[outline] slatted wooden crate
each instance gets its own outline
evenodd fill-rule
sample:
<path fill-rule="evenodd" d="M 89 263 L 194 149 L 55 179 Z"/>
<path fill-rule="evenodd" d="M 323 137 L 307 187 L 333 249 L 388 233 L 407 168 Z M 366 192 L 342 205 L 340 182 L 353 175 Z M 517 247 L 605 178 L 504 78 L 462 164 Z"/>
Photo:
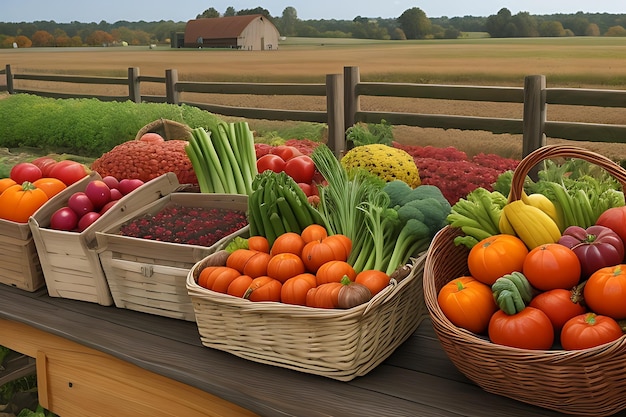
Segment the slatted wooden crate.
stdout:
<path fill-rule="evenodd" d="M 112 305 L 113 301 L 97 250 L 96 231 L 102 230 L 134 211 L 149 204 L 170 193 L 180 186 L 175 174 L 168 173 L 150 181 L 123 197 L 110 209 L 81 233 L 49 229 L 51 213 L 66 205 L 72 192 L 85 190 L 86 181 L 80 189 L 66 189 L 38 211 L 29 219 L 29 223 L 41 265 L 49 296 L 73 299 L 107 305 Z M 88 180 L 101 178 L 96 172 L 92 172 Z"/>
<path fill-rule="evenodd" d="M 186 244 L 178 244 L 125 236 L 119 233 L 123 224 L 130 220 L 148 214 L 155 214 L 169 204 L 177 204 L 187 207 L 230 209 L 247 212 L 247 196 L 232 194 L 173 193 L 132 214 L 129 218 L 120 220 L 105 230 L 96 232 L 101 261 L 114 302 L 117 307 L 168 317 L 190 321 L 195 321 L 194 311 L 186 286 L 187 275 L 195 263 L 223 247 L 236 236 L 247 236 L 249 228 L 246 226 L 234 233 L 224 237 L 210 247 Z"/>
<path fill-rule="evenodd" d="M 0 283 L 16 287 L 26 291 L 33 292 L 45 286 L 45 281 L 35 244 L 29 224 L 0 219 Z M 67 187 L 68 192 L 72 192 L 85 187 L 89 177 L 85 177 L 85 179 Z M 53 204 L 52 199 L 44 205 Z"/>

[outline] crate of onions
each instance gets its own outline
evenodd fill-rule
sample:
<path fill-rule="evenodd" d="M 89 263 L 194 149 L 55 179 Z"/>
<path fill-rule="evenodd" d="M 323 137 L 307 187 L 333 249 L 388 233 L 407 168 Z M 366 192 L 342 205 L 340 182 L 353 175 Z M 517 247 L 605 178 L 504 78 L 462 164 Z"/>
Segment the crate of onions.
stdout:
<path fill-rule="evenodd" d="M 174 192 L 126 216 L 106 229 L 96 233 L 101 263 L 116 307 L 162 316 L 190 321 L 195 321 L 194 311 L 186 288 L 186 278 L 190 269 L 195 263 L 225 246 L 226 242 L 237 236 L 248 236 L 247 195 L 186 192 Z"/>

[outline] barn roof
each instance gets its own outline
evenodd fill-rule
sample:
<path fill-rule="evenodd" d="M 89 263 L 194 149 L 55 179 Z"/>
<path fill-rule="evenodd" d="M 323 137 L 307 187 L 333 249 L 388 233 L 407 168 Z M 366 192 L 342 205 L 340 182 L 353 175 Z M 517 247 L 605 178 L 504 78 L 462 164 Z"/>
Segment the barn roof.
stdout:
<path fill-rule="evenodd" d="M 185 30 L 185 39 L 196 39 L 200 37 L 207 39 L 218 38 L 237 38 L 249 24 L 255 20 L 261 18 L 265 17 L 259 13 L 254 15 L 228 16 L 229 17 L 207 18 L 195 19 L 188 21 Z"/>

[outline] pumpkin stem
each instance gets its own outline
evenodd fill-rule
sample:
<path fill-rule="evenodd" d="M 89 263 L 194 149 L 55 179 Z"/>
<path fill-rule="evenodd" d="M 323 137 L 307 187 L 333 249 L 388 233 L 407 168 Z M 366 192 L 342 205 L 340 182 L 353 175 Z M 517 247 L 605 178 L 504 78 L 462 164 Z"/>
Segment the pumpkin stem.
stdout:
<path fill-rule="evenodd" d="M 22 184 L 22 190 L 25 191 L 29 191 L 37 189 L 37 188 L 33 183 L 28 181 L 24 181 Z"/>
<path fill-rule="evenodd" d="M 348 276 L 346 275 L 344 275 L 341 280 L 340 283 L 343 285 L 350 285 L 352 282 Z"/>
<path fill-rule="evenodd" d="M 585 286 L 587 282 L 587 280 L 586 280 L 581 283 L 577 285 L 572 288 L 571 293 L 570 299 L 573 303 L 578 304 L 584 304 L 584 300 L 583 291 Z"/>

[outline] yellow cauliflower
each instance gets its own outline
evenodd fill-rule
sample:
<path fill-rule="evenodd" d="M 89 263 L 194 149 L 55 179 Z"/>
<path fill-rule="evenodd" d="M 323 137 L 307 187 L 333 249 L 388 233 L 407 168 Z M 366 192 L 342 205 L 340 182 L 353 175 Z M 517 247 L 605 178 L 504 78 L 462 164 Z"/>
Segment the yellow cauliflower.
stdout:
<path fill-rule="evenodd" d="M 346 169 L 355 168 L 361 168 L 366 170 L 388 182 L 395 180 L 402 180 L 414 189 L 421 184 L 418 169 L 412 156 L 404 150 L 381 144 L 369 144 L 355 147 L 348 151 L 341 159 L 341 163 Z"/>

